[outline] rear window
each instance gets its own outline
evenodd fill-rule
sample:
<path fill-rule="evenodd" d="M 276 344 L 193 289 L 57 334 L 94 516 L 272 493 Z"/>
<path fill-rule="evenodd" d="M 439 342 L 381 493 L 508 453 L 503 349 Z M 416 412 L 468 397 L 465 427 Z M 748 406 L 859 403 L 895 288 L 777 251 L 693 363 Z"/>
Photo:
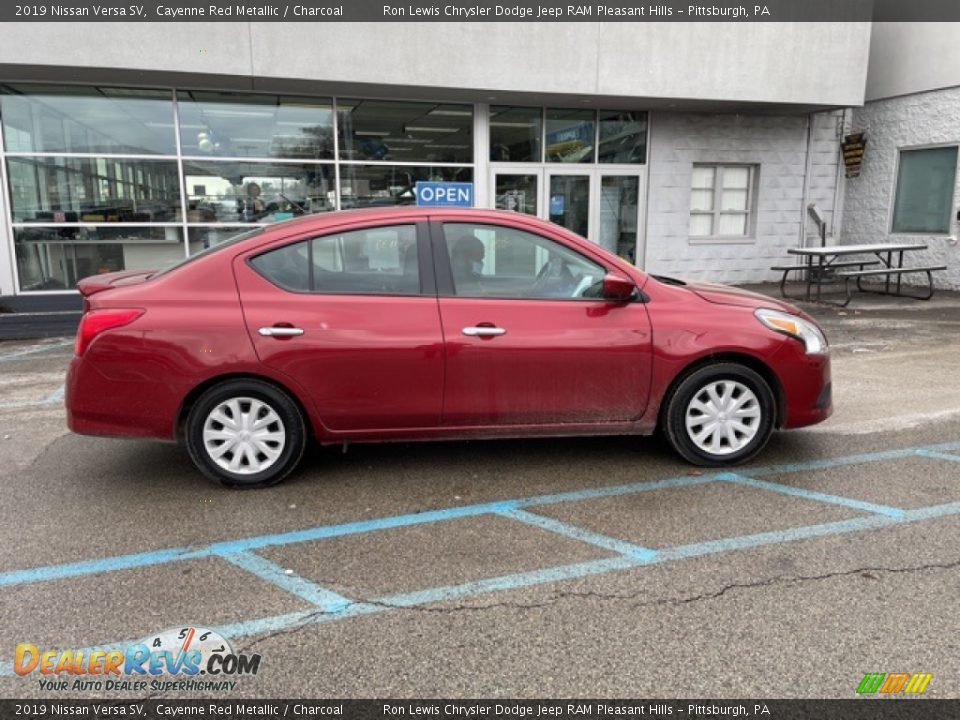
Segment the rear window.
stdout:
<path fill-rule="evenodd" d="M 420 282 L 416 225 L 409 224 L 372 227 L 300 241 L 266 252 L 251 259 L 251 264 L 256 271 L 271 282 L 289 291 L 336 294 L 407 295 L 420 294 Z"/>
<path fill-rule="evenodd" d="M 225 240 L 198 253 L 189 256 L 155 273 L 150 277 L 156 277 L 168 273 L 181 267 L 195 260 L 215 253 L 237 244 L 245 240 L 263 233 L 265 228 L 258 227 L 230 237 Z"/>

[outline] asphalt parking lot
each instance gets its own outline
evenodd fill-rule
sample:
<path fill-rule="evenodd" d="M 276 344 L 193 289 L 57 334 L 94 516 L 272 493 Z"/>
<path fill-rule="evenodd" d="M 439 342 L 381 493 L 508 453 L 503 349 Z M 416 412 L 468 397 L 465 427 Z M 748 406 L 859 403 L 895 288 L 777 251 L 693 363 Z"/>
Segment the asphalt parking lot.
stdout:
<path fill-rule="evenodd" d="M 960 697 L 960 618 L 956 611 L 960 570 L 960 296 L 940 292 L 932 302 L 856 299 L 848 309 L 806 306 L 822 322 L 833 347 L 835 415 L 821 426 L 776 435 L 757 461 L 729 472 L 700 471 L 679 461 L 658 439 L 612 438 L 378 445 L 313 451 L 293 478 L 274 489 L 227 491 L 204 481 L 178 446 L 73 436 L 64 428 L 62 378 L 72 350 L 67 337 L 0 345 L 0 697 L 64 697 L 12 672 L 13 648 L 24 641 L 46 648 L 86 648 L 130 641 L 181 624 L 218 629 L 240 650 L 262 654 L 260 674 L 240 679 L 231 695 L 245 697 L 851 697 L 865 672 L 932 672 L 926 697 Z"/>

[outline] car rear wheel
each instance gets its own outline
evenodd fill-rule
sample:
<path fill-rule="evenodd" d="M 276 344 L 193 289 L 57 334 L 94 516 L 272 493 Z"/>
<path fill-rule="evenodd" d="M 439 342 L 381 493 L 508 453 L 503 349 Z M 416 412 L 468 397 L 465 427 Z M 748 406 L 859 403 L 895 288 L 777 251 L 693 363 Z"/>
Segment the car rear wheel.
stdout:
<path fill-rule="evenodd" d="M 707 366 L 693 372 L 680 382 L 668 402 L 665 418 L 666 437 L 677 453 L 693 464 L 714 467 L 742 463 L 755 456 L 766 444 L 773 430 L 776 408 L 774 395 L 766 381 L 756 372 L 744 366 L 724 363 Z"/>
<path fill-rule="evenodd" d="M 193 463 L 208 477 L 226 486 L 237 488 L 261 487 L 274 484 L 282 480 L 296 467 L 303 455 L 306 443 L 305 423 L 298 406 L 282 391 L 267 383 L 253 379 L 227 381 L 207 390 L 191 408 L 186 425 L 186 444 Z"/>

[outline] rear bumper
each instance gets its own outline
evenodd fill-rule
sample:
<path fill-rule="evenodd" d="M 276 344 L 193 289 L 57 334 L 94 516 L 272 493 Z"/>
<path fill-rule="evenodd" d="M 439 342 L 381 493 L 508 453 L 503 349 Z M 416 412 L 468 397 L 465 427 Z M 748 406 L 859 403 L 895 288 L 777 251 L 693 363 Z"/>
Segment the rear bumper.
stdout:
<path fill-rule="evenodd" d="M 91 363 L 75 356 L 70 363 L 66 383 L 65 402 L 68 428 L 72 431 L 81 434 L 120 437 L 143 437 L 167 440 L 175 440 L 175 423 L 182 395 L 175 389 L 163 384 L 141 380 L 136 382 L 108 379 Z"/>
<path fill-rule="evenodd" d="M 800 342 L 788 339 L 772 359 L 772 365 L 780 381 L 784 401 L 783 428 L 798 428 L 818 423 L 828 418 L 832 413 L 832 388 L 830 355 L 806 355 Z"/>

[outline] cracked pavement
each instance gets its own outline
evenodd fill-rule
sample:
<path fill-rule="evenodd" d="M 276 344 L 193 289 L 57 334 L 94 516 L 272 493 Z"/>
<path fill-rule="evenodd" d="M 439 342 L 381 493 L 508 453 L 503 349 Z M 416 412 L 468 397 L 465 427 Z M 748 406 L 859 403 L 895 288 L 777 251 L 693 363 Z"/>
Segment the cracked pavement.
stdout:
<path fill-rule="evenodd" d="M 930 672 L 929 697 L 960 697 L 960 514 L 716 553 L 399 607 L 389 599 L 423 590 L 613 557 L 611 551 L 501 516 L 483 515 L 266 548 L 255 552 L 282 569 L 382 612 L 341 616 L 233 638 L 234 648 L 263 655 L 260 674 L 239 680 L 241 697 L 850 697 L 865 672 Z M 260 492 L 230 492 L 210 484 L 194 471 L 181 447 L 154 443 L 79 437 L 67 434 L 56 394 L 71 348 L 52 340 L 0 346 L 0 572 L 176 547 L 201 547 L 220 541 L 537 495 L 678 477 L 692 472 L 656 439 L 618 438 L 398 444 L 312 451 L 291 481 Z M 960 298 L 945 292 L 930 303 L 857 301 L 845 311 L 811 305 L 834 346 L 835 416 L 819 427 L 775 435 L 759 460 L 743 469 L 960 441 L 960 391 L 955 360 L 960 354 Z M 295 595 L 214 556 L 0 589 L 0 662 L 11 660 L 16 642 L 66 648 L 135 639 L 177 625 L 215 626 L 298 612 L 311 621 L 326 615 Z M 863 517 L 863 510 L 716 482 L 529 508 L 546 517 L 654 550 Z M 960 462 L 931 458 L 905 458 L 763 477 L 767 481 L 907 510 L 960 501 Z M 2 697 L 44 697 L 35 677 L 0 676 Z"/>

